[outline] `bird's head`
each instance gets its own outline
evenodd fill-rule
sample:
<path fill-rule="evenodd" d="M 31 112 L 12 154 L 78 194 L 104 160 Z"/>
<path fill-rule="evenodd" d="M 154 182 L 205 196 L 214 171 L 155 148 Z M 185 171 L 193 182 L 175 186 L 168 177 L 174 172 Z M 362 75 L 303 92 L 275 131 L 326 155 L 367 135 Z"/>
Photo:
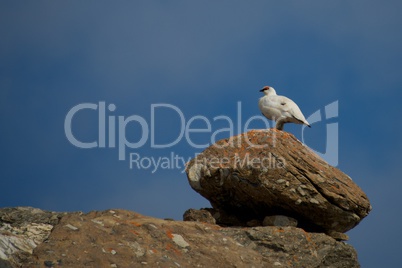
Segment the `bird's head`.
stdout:
<path fill-rule="evenodd" d="M 262 92 L 266 95 L 276 95 L 276 92 L 274 88 L 269 86 L 265 86 L 259 91 Z"/>

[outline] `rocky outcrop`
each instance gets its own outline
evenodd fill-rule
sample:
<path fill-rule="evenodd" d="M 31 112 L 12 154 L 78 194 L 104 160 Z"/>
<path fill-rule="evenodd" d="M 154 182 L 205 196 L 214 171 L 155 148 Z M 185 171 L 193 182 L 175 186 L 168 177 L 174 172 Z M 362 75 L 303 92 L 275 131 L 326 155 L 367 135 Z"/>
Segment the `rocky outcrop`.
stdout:
<path fill-rule="evenodd" d="M 192 188 L 210 201 L 215 212 L 212 214 L 218 224 L 247 226 L 250 221 L 258 221 L 263 222 L 266 216 L 282 215 L 296 219 L 299 226 L 308 231 L 323 232 L 336 235 L 348 231 L 359 223 L 372 209 L 366 194 L 353 182 L 351 178 L 338 169 L 331 166 L 319 157 L 315 153 L 289 133 L 272 129 L 267 130 L 255 130 L 227 139 L 221 140 L 208 148 L 194 159 L 189 162 L 186 170 L 189 182 Z M 235 218 L 233 222 L 227 221 L 228 215 Z M 222 214 L 227 215 L 221 219 Z"/>
<path fill-rule="evenodd" d="M 68 213 L 48 212 L 32 208 L 12 208 L 0 209 L 0 268 L 19 267 L 311 267 L 359 267 L 356 253 L 353 247 L 341 241 L 349 239 L 344 233 L 358 224 L 370 211 L 371 207 L 366 195 L 347 175 L 326 163 L 289 133 L 273 129 L 269 130 L 252 131 L 216 143 L 188 163 L 186 171 L 191 187 L 211 202 L 212 208 L 186 210 L 183 216 L 184 221 L 163 220 L 144 216 L 137 213 L 123 210 L 96 211 L 85 214 L 80 212 Z"/>
<path fill-rule="evenodd" d="M 28 207 L 21 207 L 17 208 L 5 208 L 0 210 L 0 267 L 12 267 L 12 264 L 17 264 L 31 255 L 34 249 L 48 237 L 54 225 L 58 223 L 63 214 L 64 213 L 59 213 L 49 212 L 34 208 Z"/>
<path fill-rule="evenodd" d="M 7 214 L 17 212 L 24 220 L 18 222 L 24 226 L 31 224 L 34 215 L 49 215 L 40 220 L 40 224 L 49 224 L 52 228 L 51 232 L 46 234 L 47 238 L 42 242 L 37 244 L 32 253 L 26 254 L 21 258 L 0 262 L 0 267 L 359 267 L 355 250 L 351 246 L 336 240 L 322 233 L 308 233 L 299 228 L 273 226 L 245 228 L 223 227 L 218 225 L 200 222 L 194 222 L 171 221 L 147 217 L 134 212 L 122 210 L 110 210 L 98 212 L 54 214 L 37 210 L 21 208 L 6 209 Z M 211 219 L 207 214 L 209 210 L 204 210 L 200 213 L 193 211 L 193 215 L 200 215 L 201 219 Z M 26 234 L 25 240 L 34 239 L 32 234 Z M 0 226 L 10 224 L 1 219 Z M 11 237 L 17 234 L 0 235 Z M 2 209 L 0 215 L 5 215 Z"/>

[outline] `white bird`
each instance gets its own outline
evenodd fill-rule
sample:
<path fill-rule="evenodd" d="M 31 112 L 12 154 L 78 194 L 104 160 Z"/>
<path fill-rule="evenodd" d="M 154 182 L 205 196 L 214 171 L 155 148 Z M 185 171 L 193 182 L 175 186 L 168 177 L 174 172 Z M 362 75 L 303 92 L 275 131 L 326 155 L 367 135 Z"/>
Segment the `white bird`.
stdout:
<path fill-rule="evenodd" d="M 265 86 L 259 91 L 264 93 L 265 95 L 259 99 L 259 108 L 263 115 L 267 118 L 271 120 L 276 121 L 276 128 L 279 130 L 283 130 L 284 123 L 289 123 L 304 124 L 311 128 L 310 123 L 308 123 L 300 109 L 296 103 L 290 99 L 284 96 L 278 96 L 274 88 L 269 86 Z"/>

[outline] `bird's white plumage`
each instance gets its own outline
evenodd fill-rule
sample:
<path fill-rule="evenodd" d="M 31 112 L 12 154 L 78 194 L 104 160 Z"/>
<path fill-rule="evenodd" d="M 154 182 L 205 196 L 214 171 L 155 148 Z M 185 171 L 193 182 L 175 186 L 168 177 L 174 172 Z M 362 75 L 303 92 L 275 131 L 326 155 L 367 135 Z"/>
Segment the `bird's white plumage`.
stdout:
<path fill-rule="evenodd" d="M 282 130 L 285 123 L 289 123 L 304 124 L 310 127 L 310 124 L 308 123 L 300 109 L 296 103 L 290 99 L 284 96 L 278 96 L 274 88 L 272 87 L 266 86 L 259 91 L 263 92 L 265 95 L 259 99 L 259 108 L 264 116 L 271 120 L 276 121 L 276 128 Z"/>

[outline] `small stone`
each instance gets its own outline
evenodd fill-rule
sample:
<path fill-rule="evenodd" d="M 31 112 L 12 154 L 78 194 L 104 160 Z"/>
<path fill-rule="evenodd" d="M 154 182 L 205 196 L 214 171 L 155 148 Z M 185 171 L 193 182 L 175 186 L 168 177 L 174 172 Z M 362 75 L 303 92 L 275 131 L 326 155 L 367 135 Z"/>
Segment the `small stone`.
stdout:
<path fill-rule="evenodd" d="M 157 226 L 156 226 L 153 224 L 149 224 L 149 226 L 155 229 L 158 229 Z"/>
<path fill-rule="evenodd" d="M 136 241 L 132 242 L 128 242 L 127 245 L 131 248 L 133 249 L 134 253 L 135 254 L 137 258 L 142 257 L 144 254 L 145 256 L 146 250 L 143 248 L 142 248 L 140 244 Z"/>
<path fill-rule="evenodd" d="M 70 224 L 68 224 L 64 226 L 74 231 L 78 230 L 79 228 L 76 227 Z"/>
<path fill-rule="evenodd" d="M 57 224 L 59 220 L 59 216 L 57 215 L 52 215 L 52 216 L 49 221 L 49 223 L 56 224 Z"/>
<path fill-rule="evenodd" d="M 306 192 L 300 187 L 298 187 L 297 190 L 300 194 L 300 195 L 305 196 L 306 194 Z"/>
<path fill-rule="evenodd" d="M 349 236 L 347 234 L 339 232 L 333 231 L 328 231 L 327 234 L 328 235 L 335 239 L 335 240 L 340 241 L 345 241 L 349 240 Z"/>
<path fill-rule="evenodd" d="M 303 200 L 299 199 L 294 203 L 297 205 L 301 204 L 303 202 L 301 201 Z"/>
<path fill-rule="evenodd" d="M 319 201 L 314 198 L 312 198 L 308 201 L 310 201 L 310 203 L 317 204 L 319 204 Z"/>
<path fill-rule="evenodd" d="M 117 265 L 113 263 L 113 264 L 110 265 L 110 267 L 117 268 Z"/>
<path fill-rule="evenodd" d="M 289 226 L 296 227 L 298 223 L 299 222 L 295 219 L 287 216 L 279 215 L 276 215 L 272 216 L 267 216 L 265 217 L 263 222 L 263 226 Z"/>
<path fill-rule="evenodd" d="M 274 266 L 281 266 L 283 265 L 279 262 L 274 262 Z"/>
<path fill-rule="evenodd" d="M 189 209 L 184 213 L 183 218 L 183 220 L 186 221 L 192 221 L 209 223 L 213 224 L 217 223 L 215 219 L 208 210 L 204 209 L 197 210 L 195 209 Z"/>
<path fill-rule="evenodd" d="M 45 268 L 46 267 L 53 267 L 53 262 L 51 261 L 44 261 Z"/>
<path fill-rule="evenodd" d="M 286 181 L 287 180 L 282 179 L 278 179 L 276 182 L 279 184 L 280 184 Z"/>
<path fill-rule="evenodd" d="M 251 220 L 246 223 L 247 226 L 250 227 L 255 227 L 260 226 L 262 225 L 261 221 L 254 219 L 255 220 Z"/>
<path fill-rule="evenodd" d="M 171 234 L 173 235 L 172 240 L 179 246 L 183 248 L 188 247 L 189 245 L 184 239 L 181 235 L 177 234 Z"/>
<path fill-rule="evenodd" d="M 110 252 L 113 256 L 114 255 L 117 253 L 115 250 L 111 250 Z"/>
<path fill-rule="evenodd" d="M 98 220 L 92 219 L 91 221 L 104 227 L 104 223 Z"/>

